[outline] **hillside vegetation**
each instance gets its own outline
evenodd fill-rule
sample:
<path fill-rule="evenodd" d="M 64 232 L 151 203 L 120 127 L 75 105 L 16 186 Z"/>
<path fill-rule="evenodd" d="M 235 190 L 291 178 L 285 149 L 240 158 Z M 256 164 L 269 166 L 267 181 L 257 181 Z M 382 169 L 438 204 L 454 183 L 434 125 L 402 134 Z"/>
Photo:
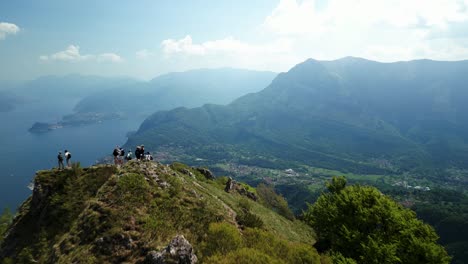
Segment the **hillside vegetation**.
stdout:
<path fill-rule="evenodd" d="M 61 171 L 55 170 L 37 172 L 33 194 L 20 208 L 1 245 L 0 258 L 5 263 L 135 263 L 149 261 L 168 246 L 177 243 L 189 243 L 191 251 L 200 262 L 211 263 L 321 263 L 329 258 L 319 255 L 313 245 L 315 241 L 313 229 L 301 221 L 288 219 L 265 207 L 261 197 L 255 194 L 256 190 L 246 185 L 236 184 L 237 191 L 225 192 L 226 178 L 209 179 L 198 170 L 181 164 L 166 165 L 150 162 L 130 162 L 118 170 L 115 166 L 105 165 L 82 168 L 76 163 L 72 169 Z M 168 256 L 166 261 L 172 257 L 178 262 L 181 256 Z"/>
<path fill-rule="evenodd" d="M 417 220 L 413 212 L 402 207 L 372 187 L 356 186 L 347 187 L 344 178 L 334 178 L 328 185 L 329 192 L 325 193 L 302 216 L 304 221 L 296 220 L 287 207 L 287 203 L 268 186 L 260 185 L 256 188 L 223 177 L 215 178 L 209 170 L 202 168 L 193 168 L 177 162 L 169 166 L 155 162 L 130 161 L 121 168 L 106 164 L 82 169 L 77 163 L 67 170 L 40 171 L 36 174 L 33 195 L 21 206 L 11 225 L 11 215 L 7 211 L 1 218 L 0 260 L 2 264 L 15 263 L 254 263 L 383 263 L 440 264 L 449 263 L 450 258 L 442 247 L 436 243 L 438 238 L 432 227 Z M 315 249 L 316 236 L 311 227 L 317 229 L 319 240 Z"/>

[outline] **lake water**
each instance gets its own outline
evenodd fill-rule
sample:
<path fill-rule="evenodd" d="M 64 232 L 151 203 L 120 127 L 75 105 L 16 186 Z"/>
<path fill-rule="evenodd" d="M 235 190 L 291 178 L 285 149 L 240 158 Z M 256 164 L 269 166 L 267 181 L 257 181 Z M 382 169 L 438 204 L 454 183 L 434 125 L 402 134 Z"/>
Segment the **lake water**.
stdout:
<path fill-rule="evenodd" d="M 0 113 L 0 147 L 0 209 L 7 207 L 15 209 L 31 194 L 31 190 L 26 187 L 31 182 L 37 170 L 48 169 L 57 166 L 57 152 L 67 149 L 72 153 L 72 161 L 79 161 L 84 166 L 92 165 L 98 159 L 111 154 L 116 145 L 123 145 L 126 140 L 126 132 L 137 129 L 142 122 L 142 118 L 131 120 L 115 120 L 87 126 L 64 128 L 41 134 L 32 134 L 27 131 L 35 121 L 48 122 L 57 122 L 62 115 L 71 113 L 71 111 L 76 102 L 71 101 L 51 104 L 35 103 L 20 106 L 12 112 Z"/>

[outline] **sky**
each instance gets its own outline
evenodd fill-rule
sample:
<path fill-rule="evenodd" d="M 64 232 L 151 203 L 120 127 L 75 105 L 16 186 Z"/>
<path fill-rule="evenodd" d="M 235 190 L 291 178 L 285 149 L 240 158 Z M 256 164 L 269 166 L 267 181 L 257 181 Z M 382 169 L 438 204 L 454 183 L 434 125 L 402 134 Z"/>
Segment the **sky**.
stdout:
<path fill-rule="evenodd" d="M 282 72 L 307 59 L 330 60 L 351 56 L 386 62 L 420 59 L 447 60 L 468 60 L 468 0 L 268 0 L 244 0 L 230 1 L 208 0 L 137 0 L 133 1 L 113 0 L 41 0 L 25 0 L 5 1 L 0 2 L 0 80 L 29 80 L 45 75 L 62 75 L 75 73 L 89 75 L 124 76 L 147 80 L 164 73 L 200 68 L 231 67 Z"/>

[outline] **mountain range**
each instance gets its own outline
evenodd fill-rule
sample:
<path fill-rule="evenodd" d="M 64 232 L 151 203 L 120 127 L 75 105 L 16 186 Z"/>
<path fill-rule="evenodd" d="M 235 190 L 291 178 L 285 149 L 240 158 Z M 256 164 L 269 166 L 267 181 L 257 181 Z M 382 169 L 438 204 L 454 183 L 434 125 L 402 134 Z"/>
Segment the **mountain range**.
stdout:
<path fill-rule="evenodd" d="M 207 103 L 227 104 L 241 96 L 250 93 L 257 92 L 267 86 L 276 75 L 276 73 L 227 68 L 222 68 L 218 69 L 202 69 L 170 73 L 159 76 L 147 82 L 132 83 L 112 89 L 103 89 L 84 98 L 76 105 L 75 110 L 78 113 L 94 112 L 95 113 L 119 113 L 127 116 L 138 115 L 148 115 L 159 110 L 167 110 L 182 106 L 190 108 L 200 106 Z"/>
<path fill-rule="evenodd" d="M 157 112 L 145 120 L 136 134 L 129 138 L 127 145 L 132 146 L 142 143 L 155 150 L 178 146 L 189 156 L 185 161 L 192 162 L 196 159 L 206 159 L 213 163 L 233 160 L 245 164 L 280 166 L 282 161 L 306 164 L 317 167 L 368 174 L 400 173 L 406 171 L 455 168 L 468 169 L 468 107 L 465 103 L 468 99 L 467 81 L 468 61 L 446 62 L 424 60 L 390 63 L 382 63 L 351 57 L 333 61 L 319 61 L 310 59 L 277 76 L 272 83 L 260 92 L 246 95 L 225 106 L 209 104 L 194 109 L 182 108 Z"/>

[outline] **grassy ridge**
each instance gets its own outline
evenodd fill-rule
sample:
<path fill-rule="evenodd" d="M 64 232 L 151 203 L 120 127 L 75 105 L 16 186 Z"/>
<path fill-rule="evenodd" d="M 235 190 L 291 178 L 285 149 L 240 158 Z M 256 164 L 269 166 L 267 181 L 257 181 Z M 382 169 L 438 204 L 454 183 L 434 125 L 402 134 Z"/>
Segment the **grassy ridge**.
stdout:
<path fill-rule="evenodd" d="M 234 228 L 239 233 L 241 242 L 229 252 L 235 255 L 241 254 L 246 250 L 253 250 L 261 255 L 269 253 L 253 239 L 256 235 L 246 239 L 247 232 L 273 237 L 278 245 L 288 252 L 283 259 L 278 259 L 279 263 L 290 263 L 298 253 L 295 248 L 307 249 L 312 260 L 316 261 L 321 258 L 312 246 L 315 241 L 313 230 L 302 222 L 289 220 L 258 203 L 250 200 L 238 193 L 228 193 L 223 190 L 225 183 L 221 180 L 208 180 L 196 170 L 181 164 L 171 166 L 150 162 L 130 162 L 118 170 L 115 166 L 101 165 L 83 169 L 77 163 L 71 170 L 59 171 L 41 171 L 36 175 L 33 196 L 22 205 L 0 250 L 0 256 L 6 264 L 10 261 L 25 263 L 101 263 L 134 262 L 142 261 L 148 251 L 164 248 L 175 235 L 183 234 L 194 247 L 197 255 L 204 261 L 210 258 L 219 259 L 220 251 L 206 250 L 218 242 L 208 239 L 213 223 L 222 224 L 221 232 Z M 240 225 L 236 216 L 243 214 L 248 206 L 249 214 L 254 215 L 261 225 L 261 229 L 253 229 Z"/>

